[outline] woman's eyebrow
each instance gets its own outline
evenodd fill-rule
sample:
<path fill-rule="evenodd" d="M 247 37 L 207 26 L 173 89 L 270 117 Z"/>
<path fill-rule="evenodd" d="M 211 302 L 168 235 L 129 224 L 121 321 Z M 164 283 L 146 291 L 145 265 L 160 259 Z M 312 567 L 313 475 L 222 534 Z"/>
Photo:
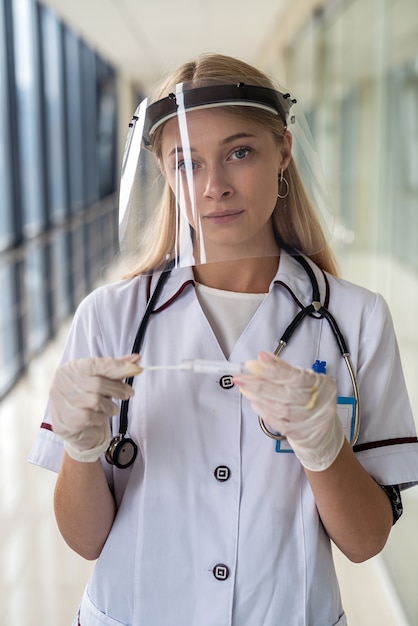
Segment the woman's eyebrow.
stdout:
<path fill-rule="evenodd" d="M 246 132 L 239 132 L 225 138 L 220 142 L 220 145 L 226 145 L 238 139 L 256 138 L 256 135 Z M 167 156 L 172 156 L 172 155 L 185 152 L 181 146 L 175 146 L 170 152 Z M 189 152 L 191 153 L 196 152 L 196 148 L 190 147 Z"/>
<path fill-rule="evenodd" d="M 169 152 L 168 156 L 171 156 L 175 154 L 182 153 L 184 152 L 183 148 L 180 146 L 176 146 Z M 191 153 L 197 151 L 193 148 L 190 148 L 188 151 Z"/>
<path fill-rule="evenodd" d="M 256 135 L 246 132 L 239 132 L 227 137 L 221 141 L 221 145 L 224 145 L 234 141 L 238 139 L 249 138 L 254 138 L 257 136 Z"/>

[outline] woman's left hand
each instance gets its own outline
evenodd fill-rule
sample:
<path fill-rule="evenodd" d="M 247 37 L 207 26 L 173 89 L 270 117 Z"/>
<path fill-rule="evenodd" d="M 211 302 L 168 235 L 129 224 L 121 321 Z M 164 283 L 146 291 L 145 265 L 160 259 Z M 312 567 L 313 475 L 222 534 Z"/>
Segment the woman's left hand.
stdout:
<path fill-rule="evenodd" d="M 337 415 L 336 402 L 336 385 L 334 380 L 326 375 L 294 367 L 270 353 L 261 352 L 257 361 L 250 361 L 245 364 L 250 374 L 241 374 L 233 378 L 234 382 L 239 388 L 242 394 L 249 399 L 253 408 L 268 425 L 273 430 L 285 436 L 303 466 L 312 471 L 323 471 L 332 465 L 341 450 L 345 436 L 341 422 Z"/>

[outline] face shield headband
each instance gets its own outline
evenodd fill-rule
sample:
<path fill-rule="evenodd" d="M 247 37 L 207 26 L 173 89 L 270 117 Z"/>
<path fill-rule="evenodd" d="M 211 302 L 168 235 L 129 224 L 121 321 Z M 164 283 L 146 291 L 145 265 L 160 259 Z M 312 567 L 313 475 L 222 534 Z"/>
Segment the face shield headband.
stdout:
<path fill-rule="evenodd" d="M 259 108 L 279 115 L 286 127 L 289 110 L 296 100 L 291 98 L 290 93 L 283 93 L 264 87 L 250 85 L 241 82 L 230 85 L 215 85 L 189 89 L 182 92 L 182 107 L 186 110 L 201 110 L 207 108 L 230 106 L 245 106 Z M 150 145 L 152 135 L 156 129 L 167 121 L 178 115 L 179 110 L 178 93 L 170 93 L 169 96 L 155 102 L 148 107 L 146 124 L 144 128 L 143 140 L 145 145 Z"/>
<path fill-rule="evenodd" d="M 293 140 L 292 157 L 313 200 L 315 209 L 319 208 L 321 227 L 326 222 L 326 239 L 328 235 L 329 219 L 332 215 L 319 161 L 306 121 L 294 98 L 286 91 L 248 84 L 243 80 L 226 83 L 224 79 L 197 88 L 185 83 L 178 84 L 168 96 L 151 103 L 146 98 L 137 108 L 131 122 L 126 143 L 122 167 L 119 210 L 119 229 L 121 253 L 129 268 L 145 273 L 171 265 L 179 267 L 193 266 L 208 262 L 229 260 L 229 252 L 209 255 L 202 211 L 201 190 L 196 182 L 205 170 L 208 139 L 216 125 L 216 116 L 209 118 L 210 124 L 203 124 L 206 111 L 238 111 L 241 120 L 248 114 L 249 125 L 251 120 L 250 110 L 258 109 L 278 117 L 284 130 L 290 126 Z M 166 127 L 175 138 L 172 151 L 176 153 L 176 163 L 171 169 L 176 173 L 170 180 L 166 168 L 162 163 L 161 148 L 156 149 L 156 136 L 166 134 Z M 288 202 L 286 190 L 287 180 L 281 182 L 278 170 L 274 198 L 268 197 L 272 212 L 278 202 L 286 209 Z M 242 245 L 236 259 L 267 254 L 259 246 L 255 252 L 251 246 Z M 242 200 L 238 208 L 247 213 L 257 208 Z M 237 144 L 234 160 L 246 154 L 244 145 Z M 226 223 L 229 213 L 237 208 L 231 199 L 230 208 L 224 207 Z M 225 174 L 225 186 L 230 187 L 229 174 Z M 227 226 L 223 223 L 220 230 L 227 231 Z M 193 158 L 197 152 L 199 159 Z"/>

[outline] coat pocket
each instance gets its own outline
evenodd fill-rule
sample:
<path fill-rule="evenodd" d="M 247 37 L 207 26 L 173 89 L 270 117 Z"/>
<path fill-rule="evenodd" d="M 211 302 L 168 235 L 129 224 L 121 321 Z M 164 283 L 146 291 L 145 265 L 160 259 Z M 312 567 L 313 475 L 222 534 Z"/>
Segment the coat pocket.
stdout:
<path fill-rule="evenodd" d="M 106 615 L 95 606 L 88 595 L 88 591 L 86 588 L 80 605 L 79 612 L 73 623 L 73 626 L 130 626 L 125 623 Z"/>

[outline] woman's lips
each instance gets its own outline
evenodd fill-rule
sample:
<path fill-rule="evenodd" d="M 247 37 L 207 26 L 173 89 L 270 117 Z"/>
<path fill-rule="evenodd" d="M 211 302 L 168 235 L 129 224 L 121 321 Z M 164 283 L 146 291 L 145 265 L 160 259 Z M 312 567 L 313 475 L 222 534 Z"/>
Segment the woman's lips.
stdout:
<path fill-rule="evenodd" d="M 219 211 L 208 214 L 204 217 L 213 223 L 218 224 L 226 224 L 234 221 L 240 217 L 245 211 L 239 210 L 235 211 Z"/>

